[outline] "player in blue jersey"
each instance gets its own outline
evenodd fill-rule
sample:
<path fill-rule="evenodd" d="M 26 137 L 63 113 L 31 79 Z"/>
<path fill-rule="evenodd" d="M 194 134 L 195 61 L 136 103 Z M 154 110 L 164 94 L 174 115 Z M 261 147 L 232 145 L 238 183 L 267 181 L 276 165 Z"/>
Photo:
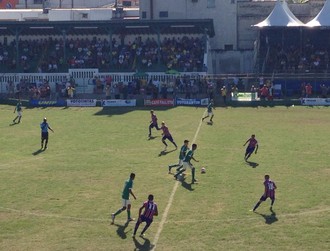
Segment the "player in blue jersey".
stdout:
<path fill-rule="evenodd" d="M 45 150 L 47 149 L 48 141 L 48 129 L 52 131 L 54 134 L 54 131 L 49 125 L 47 121 L 47 118 L 44 118 L 42 123 L 40 124 L 41 132 L 41 149 Z M 44 144 L 45 141 L 45 146 Z"/>

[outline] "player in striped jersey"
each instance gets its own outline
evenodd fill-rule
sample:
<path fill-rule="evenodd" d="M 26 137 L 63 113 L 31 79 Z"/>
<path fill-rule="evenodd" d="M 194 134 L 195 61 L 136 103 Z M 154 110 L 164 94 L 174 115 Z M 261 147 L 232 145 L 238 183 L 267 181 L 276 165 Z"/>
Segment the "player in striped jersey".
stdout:
<path fill-rule="evenodd" d="M 275 182 L 271 180 L 269 175 L 265 175 L 265 179 L 264 184 L 263 182 L 265 188 L 264 193 L 253 209 L 254 212 L 264 200 L 265 202 L 268 197 L 271 199 L 271 205 L 270 210 L 272 210 L 272 207 L 275 201 L 275 189 L 277 188 Z"/>
<path fill-rule="evenodd" d="M 141 236 L 143 236 L 145 232 L 149 227 L 153 221 L 153 216 L 157 216 L 158 215 L 158 211 L 157 204 L 153 202 L 154 197 L 151 193 L 148 197 L 148 200 L 143 203 L 139 210 L 139 216 L 134 229 L 133 238 L 135 238 L 135 236 L 140 224 L 143 222 L 146 222 L 146 224 L 140 235 Z M 143 215 L 142 212 L 143 208 L 144 210 Z"/>
<path fill-rule="evenodd" d="M 170 132 L 169 131 L 169 130 L 164 121 L 162 121 L 161 125 L 161 130 L 163 131 L 162 135 L 163 135 L 162 139 L 162 143 L 166 146 L 165 147 L 164 151 L 166 151 L 168 145 L 167 144 L 165 141 L 167 138 L 175 147 L 176 150 L 177 148 L 177 146 L 173 139 L 173 138 Z"/>

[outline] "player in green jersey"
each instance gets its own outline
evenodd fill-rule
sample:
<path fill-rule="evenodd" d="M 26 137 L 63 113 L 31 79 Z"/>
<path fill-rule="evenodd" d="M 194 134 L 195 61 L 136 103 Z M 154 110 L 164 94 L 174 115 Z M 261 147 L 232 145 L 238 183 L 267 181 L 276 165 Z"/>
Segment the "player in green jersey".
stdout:
<path fill-rule="evenodd" d="M 208 112 L 207 116 L 203 117 L 202 120 L 203 122 L 206 118 L 210 117 L 210 121 L 208 122 L 213 123 L 213 119 L 214 115 L 212 110 L 215 109 L 214 104 L 214 103 L 213 99 L 211 99 L 207 107 L 207 114 Z"/>
<path fill-rule="evenodd" d="M 17 124 L 18 123 L 20 123 L 22 116 L 22 105 L 20 99 L 16 105 L 14 112 L 14 113 L 17 112 L 17 116 L 16 117 L 13 121 L 13 123 L 16 123 L 17 118 L 18 120 Z"/>
<path fill-rule="evenodd" d="M 195 168 L 191 163 L 191 159 L 192 159 L 196 162 L 200 162 L 193 157 L 194 153 L 197 148 L 197 144 L 192 144 L 192 149 L 188 151 L 188 152 L 185 157 L 183 161 L 183 165 L 182 166 L 174 176 L 176 180 L 180 174 L 184 172 L 187 168 L 189 168 L 191 169 L 192 177 L 192 184 L 196 183 L 197 181 L 197 179 L 195 179 Z"/>
<path fill-rule="evenodd" d="M 184 140 L 184 144 L 182 146 L 180 150 L 179 158 L 179 162 L 177 164 L 173 164 L 168 166 L 168 173 L 171 173 L 171 168 L 175 167 L 179 167 L 179 168 L 183 165 L 183 161 L 187 152 L 189 149 L 189 140 Z"/>
<path fill-rule="evenodd" d="M 130 193 L 134 198 L 136 201 L 136 197 L 134 194 L 132 190 L 133 185 L 133 181 L 135 178 L 135 174 L 133 173 L 131 173 L 129 179 L 125 181 L 124 190 L 123 188 L 122 197 L 122 208 L 118 209 L 116 212 L 111 214 L 112 222 L 110 223 L 114 224 L 115 217 L 119 214 L 127 209 L 127 222 L 135 220 L 131 218 L 131 203 L 129 199 Z"/>

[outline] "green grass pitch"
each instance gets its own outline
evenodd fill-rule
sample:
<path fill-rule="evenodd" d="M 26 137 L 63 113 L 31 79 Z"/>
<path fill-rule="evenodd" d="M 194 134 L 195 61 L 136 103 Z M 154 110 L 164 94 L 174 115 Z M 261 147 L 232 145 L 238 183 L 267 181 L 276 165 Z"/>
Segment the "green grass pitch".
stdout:
<path fill-rule="evenodd" d="M 179 148 L 185 139 L 192 141 L 195 135 L 198 146 L 194 156 L 200 162 L 195 164 L 198 184 L 190 185 L 191 175 L 188 170 L 184 183 L 177 183 L 168 172 L 167 165 L 177 162 L 179 150 L 160 155 L 163 149 L 160 132 L 153 129 L 154 139 L 148 140 L 149 109 L 122 108 L 104 109 L 100 107 L 88 108 L 24 108 L 21 124 L 12 125 L 14 106 L 0 105 L 0 144 L 1 148 L 0 177 L 0 250 L 149 250 L 153 249 L 166 251 L 183 250 L 330 250 L 330 195 L 330 112 L 328 107 L 302 107 L 216 108 L 213 126 L 207 124 L 208 118 L 199 127 L 204 108 L 177 107 L 166 109 L 155 109 L 159 122 L 165 120 Z M 132 217 L 137 218 L 138 209 L 150 193 L 154 194 L 160 213 L 146 233 L 145 239 L 138 237 L 132 240 L 133 222 L 125 226 L 126 212 L 116 216 L 116 225 L 110 225 L 110 214 L 121 207 L 121 193 L 124 182 L 132 171 L 136 173 L 133 190 L 137 197 L 136 201 L 132 200 Z M 264 202 L 255 213 L 249 211 L 263 193 L 263 177 L 268 173 L 278 186 L 273 215 L 269 209 L 269 201 Z M 40 124 L 45 116 L 56 133 L 51 133 L 47 151 L 40 152 Z M 250 165 L 243 160 L 245 150 L 244 143 L 254 133 L 259 143 L 259 153 L 250 157 Z M 206 174 L 200 174 L 201 167 L 206 167 Z M 173 150 L 174 146 L 169 143 L 168 151 Z"/>

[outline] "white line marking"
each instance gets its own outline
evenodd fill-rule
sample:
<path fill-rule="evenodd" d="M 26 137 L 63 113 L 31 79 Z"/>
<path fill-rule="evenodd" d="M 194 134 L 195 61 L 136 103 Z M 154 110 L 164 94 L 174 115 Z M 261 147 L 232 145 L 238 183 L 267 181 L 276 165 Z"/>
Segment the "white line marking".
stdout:
<path fill-rule="evenodd" d="M 90 222 L 110 222 L 108 218 L 88 218 L 69 216 L 60 215 L 43 213 L 26 211 L 19 210 L 11 208 L 4 207 L 0 207 L 0 211 L 7 211 L 16 213 L 20 215 L 25 215 L 38 217 L 51 218 L 55 218 L 59 219 L 75 221 Z M 177 220 L 173 221 L 169 220 L 164 222 L 164 224 L 179 223 L 185 223 L 214 222 L 234 222 L 238 221 L 240 222 L 250 220 L 254 220 L 259 217 L 258 213 L 252 213 L 251 211 L 251 215 L 238 218 L 211 219 L 204 219 L 206 220 L 196 219 L 183 220 L 179 221 Z M 320 209 L 314 209 L 295 213 L 279 214 L 275 215 L 280 218 L 293 217 L 302 217 L 308 215 L 320 214 L 330 212 L 330 207 Z M 154 221 L 153 224 L 160 224 L 160 222 Z M 122 223 L 126 223 L 126 221 L 118 222 Z"/>
<path fill-rule="evenodd" d="M 167 219 L 168 214 L 174 198 L 174 196 L 178 187 L 179 183 L 178 181 L 176 182 L 175 182 L 174 186 L 170 195 L 169 200 L 163 214 L 157 231 L 153 241 L 153 248 L 150 250 L 152 251 L 156 250 L 156 246 L 157 244 L 161 233 L 164 225 Z M 192 142 L 193 144 L 196 140 L 198 135 L 202 124 L 202 120 L 200 118 L 200 121 Z M 205 111 L 205 109 L 202 116 L 204 117 Z"/>

